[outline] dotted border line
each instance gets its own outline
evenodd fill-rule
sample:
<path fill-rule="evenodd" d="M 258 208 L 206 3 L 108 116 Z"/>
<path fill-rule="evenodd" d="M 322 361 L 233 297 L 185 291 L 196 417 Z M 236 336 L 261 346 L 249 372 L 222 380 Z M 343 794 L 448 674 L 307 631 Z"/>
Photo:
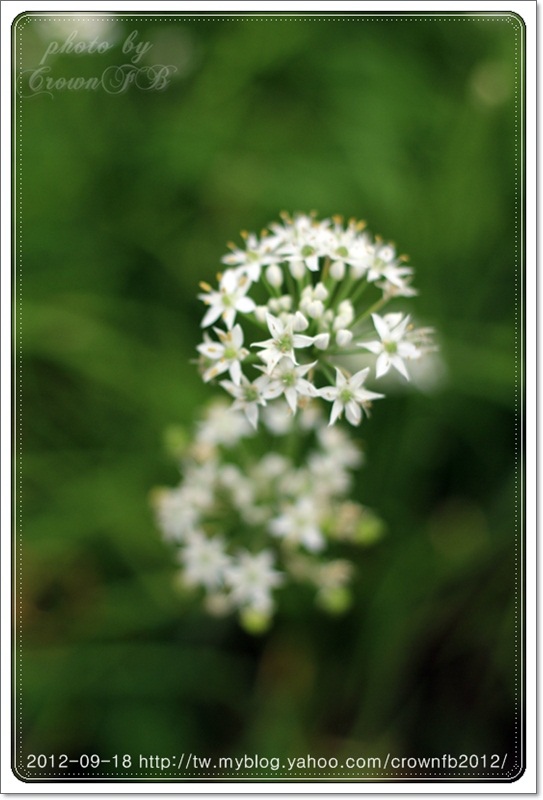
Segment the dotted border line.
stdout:
<path fill-rule="evenodd" d="M 519 552 L 522 548 L 522 506 L 519 513 L 519 473 L 522 482 L 522 457 L 523 451 L 519 418 L 520 390 L 519 362 L 523 344 L 519 339 L 519 306 L 522 299 L 519 284 L 519 273 L 522 281 L 522 255 L 520 243 L 519 217 L 522 218 L 522 196 L 519 191 L 519 176 L 522 166 L 519 156 L 519 57 L 518 36 L 514 44 L 514 177 L 516 206 L 514 219 L 515 259 L 514 290 L 514 399 L 515 417 L 514 440 L 514 528 L 515 532 L 514 557 L 514 579 L 515 591 L 514 620 L 515 662 L 514 677 L 515 721 L 515 751 L 519 744 L 519 646 L 521 642 L 519 613 L 522 609 Z M 15 91 L 16 102 L 19 106 L 18 159 L 16 186 L 18 223 L 15 271 L 18 275 L 16 286 L 16 299 L 18 314 L 14 315 L 16 322 L 16 366 L 18 403 L 13 404 L 18 414 L 18 423 L 15 427 L 18 461 L 15 479 L 15 497 L 18 502 L 15 518 L 19 527 L 15 556 L 18 604 L 18 625 L 13 626 L 18 638 L 15 645 L 16 673 L 19 683 L 19 691 L 15 693 L 15 724 L 19 723 L 19 747 L 22 754 L 23 701 L 22 696 L 23 668 L 22 620 L 23 612 L 23 566 L 22 562 L 23 494 L 22 490 L 23 432 L 22 386 L 23 382 L 23 291 L 22 248 L 23 218 L 22 195 L 23 163 L 23 104 Z M 153 16 L 142 14 L 134 17 L 115 14 L 103 16 L 92 15 L 42 16 L 26 12 L 12 25 L 15 36 L 32 22 L 111 21 L 137 22 L 143 19 L 153 22 L 243 22 L 251 21 L 282 22 L 468 22 L 475 20 L 489 22 L 504 22 L 513 26 L 514 31 L 522 33 L 523 27 L 519 19 L 510 12 L 497 12 L 493 15 L 472 14 L 461 12 L 454 16 L 405 13 L 401 16 L 354 14 L 350 16 L 308 16 L 303 14 L 271 16 L 235 15 L 204 17 L 200 15 L 180 16 Z M 82 776 L 70 773 L 60 776 L 56 773 L 45 773 L 35 780 L 51 775 L 58 779 Z M 22 73 L 23 52 L 22 40 L 19 37 L 19 68 Z M 493 773 L 464 773 L 464 777 L 485 777 Z M 93 777 L 114 777 L 120 773 L 94 773 Z M 437 777 L 443 773 L 427 773 L 426 777 Z M 199 773 L 196 777 L 212 776 L 212 773 Z M 129 776 L 143 775 L 143 773 L 124 773 Z M 304 773 L 305 777 L 328 777 L 323 775 L 314 776 Z M 515 767 L 519 767 L 518 757 L 515 753 Z M 504 774 L 512 775 L 513 771 L 509 770 Z"/>
<path fill-rule="evenodd" d="M 301 14 L 294 16 L 285 15 L 272 17 L 247 15 L 243 16 L 206 17 L 196 16 L 177 16 L 173 17 L 161 16 L 157 17 L 142 15 L 135 17 L 125 17 L 113 14 L 105 17 L 71 15 L 67 17 L 58 16 L 54 17 L 34 15 L 21 20 L 20 25 L 17 20 L 14 26 L 15 30 L 21 30 L 28 24 L 35 21 L 44 22 L 62 22 L 81 21 L 106 22 L 110 21 L 131 22 L 141 21 L 142 17 L 147 21 L 154 22 L 243 22 L 251 21 L 280 22 L 419 22 L 423 20 L 431 22 L 441 21 L 468 22 L 475 20 L 490 22 L 504 22 L 512 25 L 518 30 L 523 29 L 520 21 L 514 16 L 507 16 L 513 12 L 496 12 L 495 16 L 490 15 L 468 14 L 464 12 L 456 16 L 438 15 L 429 16 L 424 14 L 416 15 L 406 12 L 405 16 L 385 16 L 360 14 L 351 16 L 335 16 L 331 17 L 321 16 L 312 17 Z"/>

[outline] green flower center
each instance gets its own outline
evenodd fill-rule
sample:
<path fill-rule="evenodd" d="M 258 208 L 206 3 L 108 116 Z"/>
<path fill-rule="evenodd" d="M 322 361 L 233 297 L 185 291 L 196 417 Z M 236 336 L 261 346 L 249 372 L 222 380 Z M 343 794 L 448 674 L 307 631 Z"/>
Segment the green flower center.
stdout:
<path fill-rule="evenodd" d="M 337 250 L 336 252 L 339 257 L 344 258 L 348 256 L 349 255 L 348 250 L 345 246 L 340 246 Z"/>
<path fill-rule="evenodd" d="M 292 351 L 292 337 L 289 333 L 285 333 L 278 339 L 276 343 L 279 350 L 284 353 Z"/>
<path fill-rule="evenodd" d="M 283 374 L 282 379 L 283 384 L 287 387 L 290 387 L 295 385 L 296 381 L 296 377 L 295 373 L 293 371 Z"/>
<path fill-rule="evenodd" d="M 313 247 L 309 245 L 306 245 L 302 248 L 301 253 L 303 257 L 308 257 L 314 255 L 315 251 Z"/>
<path fill-rule="evenodd" d="M 344 387 L 341 391 L 339 395 L 339 397 L 340 401 L 344 404 L 348 403 L 349 401 L 353 399 L 353 394 L 352 390 L 346 387 Z"/>
<path fill-rule="evenodd" d="M 384 349 L 387 353 L 392 354 L 396 353 L 398 348 L 397 342 L 392 341 L 388 341 L 383 343 L 384 347 Z"/>
<path fill-rule="evenodd" d="M 250 386 L 245 387 L 244 394 L 246 402 L 254 402 L 258 401 L 259 397 L 258 390 L 254 386 L 250 385 Z"/>
<path fill-rule="evenodd" d="M 226 347 L 224 351 L 224 358 L 228 359 L 228 360 L 237 358 L 237 352 L 234 346 L 230 346 Z"/>

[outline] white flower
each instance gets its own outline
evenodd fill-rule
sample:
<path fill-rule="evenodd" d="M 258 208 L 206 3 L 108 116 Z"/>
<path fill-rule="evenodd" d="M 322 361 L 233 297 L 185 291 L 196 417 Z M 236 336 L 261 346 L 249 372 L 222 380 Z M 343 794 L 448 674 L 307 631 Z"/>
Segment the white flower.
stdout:
<path fill-rule="evenodd" d="M 327 498 L 346 493 L 351 485 L 351 478 L 340 462 L 326 453 L 315 452 L 310 454 L 307 460 L 309 473 L 315 485 L 315 493 L 322 498 Z"/>
<path fill-rule="evenodd" d="M 272 372 L 282 357 L 287 356 L 297 365 L 294 348 L 305 348 L 311 346 L 316 338 L 293 332 L 295 324 L 300 330 L 298 320 L 300 316 L 303 320 L 303 315 L 289 317 L 287 323 L 269 313 L 266 318 L 269 330 L 272 335 L 270 339 L 255 343 L 251 346 L 263 348 L 260 357 L 266 364 L 268 374 Z"/>
<path fill-rule="evenodd" d="M 405 278 L 400 277 L 402 276 L 397 276 L 395 281 L 393 284 L 389 279 L 375 284 L 379 288 L 383 291 L 383 297 L 387 299 L 395 297 L 412 297 L 417 295 L 418 291 L 411 286 L 410 283 L 412 279 L 411 274 Z"/>
<path fill-rule="evenodd" d="M 308 550 L 314 552 L 322 550 L 325 545 L 325 540 L 319 525 L 320 512 L 314 497 L 305 495 L 295 501 L 284 506 L 283 513 L 269 522 L 269 529 L 272 534 L 293 543 L 302 545 Z"/>
<path fill-rule="evenodd" d="M 398 266 L 395 250 L 391 245 L 385 244 L 375 244 L 367 273 L 367 281 L 373 282 L 383 278 L 388 282 L 399 287 L 405 286 L 405 277 L 411 275 L 413 271 L 411 268 Z"/>
<path fill-rule="evenodd" d="M 255 310 L 255 302 L 245 295 L 251 285 L 248 277 L 237 270 L 232 269 L 226 271 L 221 277 L 218 291 L 213 289 L 205 283 L 199 284 L 206 290 L 206 294 L 201 294 L 197 296 L 209 307 L 201 323 L 201 327 L 207 327 L 222 317 L 227 328 L 231 329 L 234 323 L 237 312 L 249 313 Z"/>
<path fill-rule="evenodd" d="M 182 486 L 176 489 L 166 489 L 157 491 L 154 501 L 157 522 L 163 533 L 166 540 L 182 541 L 200 521 L 201 515 L 200 511 L 191 501 L 191 492 L 189 487 Z"/>
<path fill-rule="evenodd" d="M 268 430 L 275 436 L 283 436 L 291 430 L 293 425 L 293 414 L 286 401 L 279 400 L 278 402 L 267 405 L 263 410 L 262 415 L 263 421 Z"/>
<path fill-rule="evenodd" d="M 290 271 L 294 278 L 301 278 L 305 274 L 306 269 L 316 273 L 319 269 L 319 256 L 324 255 L 326 250 L 323 246 L 322 232 L 317 229 L 310 228 L 296 241 L 286 245 L 280 249 L 281 258 L 289 263 Z"/>
<path fill-rule="evenodd" d="M 217 328 L 213 328 L 221 341 L 217 342 L 211 341 L 207 336 L 205 342 L 197 346 L 197 351 L 206 358 L 216 362 L 203 373 L 203 380 L 207 382 L 228 370 L 234 384 L 239 385 L 241 378 L 241 362 L 248 354 L 248 350 L 243 347 L 243 332 L 241 327 L 238 323 L 229 331 L 225 332 Z"/>
<path fill-rule="evenodd" d="M 330 275 L 336 280 L 342 280 L 345 275 L 347 266 L 351 266 L 351 274 L 359 279 L 366 270 L 368 258 L 367 239 L 365 235 L 359 235 L 356 224 L 351 222 L 345 231 L 338 224 L 328 254 L 331 260 Z"/>
<path fill-rule="evenodd" d="M 254 555 L 244 549 L 231 562 L 225 571 L 225 581 L 231 592 L 231 600 L 240 608 L 249 609 L 263 613 L 269 613 L 272 608 L 271 590 L 283 583 L 283 574 L 273 569 L 273 554 L 266 549 Z"/>
<path fill-rule="evenodd" d="M 282 357 L 270 375 L 270 386 L 273 390 L 278 389 L 279 394 L 284 394 L 285 398 L 292 413 L 296 413 L 298 402 L 298 396 L 309 397 L 317 397 L 317 389 L 304 377 L 310 370 L 314 368 L 317 362 L 300 366 L 296 366 L 290 357 Z"/>
<path fill-rule="evenodd" d="M 229 245 L 233 252 L 226 255 L 221 259 L 223 263 L 232 266 L 236 266 L 254 282 L 259 280 L 262 267 L 277 263 L 282 259 L 272 252 L 271 239 L 264 237 L 260 242 L 256 235 L 252 233 L 243 233 L 246 243 L 246 250 L 239 249 L 234 245 Z"/>
<path fill-rule="evenodd" d="M 369 403 L 375 399 L 381 399 L 383 395 L 363 389 L 363 384 L 369 372 L 369 368 L 362 369 L 348 379 L 336 366 L 336 386 L 328 386 L 319 390 L 320 396 L 333 403 L 329 425 L 334 424 L 341 416 L 344 410 L 348 421 L 355 426 L 360 424 L 362 417 L 362 407 L 367 413 Z"/>
<path fill-rule="evenodd" d="M 233 446 L 242 438 L 251 434 L 252 430 L 245 415 L 235 410 L 225 402 L 217 401 L 208 408 L 205 420 L 199 423 L 196 441 L 204 444 Z"/>
<path fill-rule="evenodd" d="M 362 461 L 362 454 L 359 448 L 352 441 L 350 437 L 341 428 L 328 426 L 317 430 L 317 436 L 319 443 L 327 455 L 335 461 L 339 466 L 352 469 L 358 467 Z"/>
<path fill-rule="evenodd" d="M 392 366 L 409 381 L 409 376 L 403 359 L 417 358 L 419 354 L 417 347 L 411 342 L 406 340 L 405 336 L 410 322 L 410 316 L 402 317 L 402 313 L 392 313 L 382 317 L 377 314 L 372 314 L 374 325 L 381 340 L 364 343 L 358 345 L 377 355 L 376 370 L 376 377 L 382 377 Z"/>
<path fill-rule="evenodd" d="M 180 555 L 184 568 L 184 580 L 189 585 L 201 585 L 208 589 L 215 589 L 222 585 L 225 572 L 230 562 L 229 558 L 226 553 L 223 539 L 219 537 L 210 538 L 196 529 L 190 536 Z"/>
<path fill-rule="evenodd" d="M 232 407 L 234 410 L 239 409 L 243 410 L 250 424 L 256 429 L 258 420 L 258 412 L 259 406 L 266 406 L 266 400 L 276 398 L 281 392 L 280 387 L 270 387 L 270 378 L 264 374 L 251 383 L 244 375 L 242 375 L 240 384 L 237 385 L 230 381 L 221 381 L 220 385 L 234 397 L 235 401 Z"/>

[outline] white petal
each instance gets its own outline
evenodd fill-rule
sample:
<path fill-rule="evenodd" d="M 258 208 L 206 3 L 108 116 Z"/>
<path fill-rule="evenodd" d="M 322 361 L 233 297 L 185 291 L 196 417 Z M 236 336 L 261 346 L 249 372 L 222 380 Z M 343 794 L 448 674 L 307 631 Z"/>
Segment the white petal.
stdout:
<path fill-rule="evenodd" d="M 235 385 L 232 381 L 228 380 L 224 380 L 220 382 L 220 385 L 234 397 L 239 398 L 241 397 L 243 393 L 241 387 Z M 245 378 L 246 385 L 248 382 Z"/>
<path fill-rule="evenodd" d="M 376 329 L 381 339 L 382 340 L 390 338 L 390 333 L 389 328 L 384 319 L 377 314 L 371 314 Z"/>
<path fill-rule="evenodd" d="M 230 330 L 234 323 L 236 314 L 236 310 L 232 308 L 228 308 L 223 311 L 222 317 L 228 330 Z"/>
<path fill-rule="evenodd" d="M 234 384 L 240 385 L 242 372 L 241 371 L 241 367 L 239 361 L 235 360 L 230 365 L 229 371 L 231 377 Z"/>
<path fill-rule="evenodd" d="M 255 308 L 255 302 L 250 298 L 246 296 L 241 296 L 236 302 L 236 310 L 242 313 L 251 313 Z"/>
<path fill-rule="evenodd" d="M 247 418 L 249 422 L 255 430 L 257 429 L 258 415 L 258 409 L 256 403 L 250 403 L 245 406 L 244 410 Z"/>
<path fill-rule="evenodd" d="M 392 355 L 390 359 L 392 366 L 401 374 L 409 381 L 409 375 L 402 359 L 397 355 Z"/>
<path fill-rule="evenodd" d="M 314 385 L 308 381 L 303 378 L 299 378 L 296 385 L 296 391 L 301 394 L 305 396 L 314 397 L 318 396 L 318 391 Z"/>
<path fill-rule="evenodd" d="M 214 323 L 221 315 L 223 310 L 221 306 L 213 305 L 208 308 L 201 323 L 202 328 L 206 327 Z"/>
<path fill-rule="evenodd" d="M 339 400 L 336 399 L 333 404 L 331 412 L 330 420 L 329 425 L 333 425 L 336 421 L 341 415 L 343 410 L 343 403 Z"/>
<path fill-rule="evenodd" d="M 296 348 L 304 348 L 313 345 L 318 337 L 311 337 L 301 334 L 294 334 L 292 338 L 293 346 Z"/>
<path fill-rule="evenodd" d="M 373 342 L 362 343 L 358 343 L 358 346 L 363 348 L 377 355 L 383 350 L 383 346 L 382 342 L 373 341 Z"/>
<path fill-rule="evenodd" d="M 289 406 L 293 413 L 296 413 L 297 407 L 297 390 L 293 387 L 288 387 L 285 392 L 285 397 Z"/>
<path fill-rule="evenodd" d="M 197 346 L 197 350 L 208 359 L 213 359 L 213 360 L 221 358 L 224 352 L 224 348 L 221 344 L 213 342 L 209 342 L 207 343 L 203 343 Z"/>
<path fill-rule="evenodd" d="M 283 385 L 278 381 L 272 380 L 266 387 L 262 389 L 262 396 L 264 400 L 274 399 L 280 396 L 283 391 Z"/>
<path fill-rule="evenodd" d="M 329 402 L 334 401 L 337 397 L 338 393 L 338 389 L 333 386 L 328 386 L 322 388 L 318 390 L 318 395 L 323 398 Z"/>
<path fill-rule="evenodd" d="M 202 375 L 204 382 L 207 382 L 212 379 L 225 372 L 228 368 L 228 363 L 225 361 L 219 361 L 213 365 Z M 236 382 L 239 383 L 239 381 Z"/>
<path fill-rule="evenodd" d="M 403 314 L 400 312 L 393 312 L 384 314 L 383 319 L 390 331 L 394 328 L 399 325 L 402 320 Z"/>
<path fill-rule="evenodd" d="M 268 313 L 266 316 L 266 321 L 271 334 L 272 334 L 273 339 L 277 339 L 281 337 L 284 332 L 284 327 L 281 321 L 276 317 Z"/>
<path fill-rule="evenodd" d="M 346 418 L 352 425 L 357 426 L 360 424 L 362 416 L 361 407 L 353 400 L 349 400 L 346 406 Z"/>
<path fill-rule="evenodd" d="M 233 327 L 231 334 L 231 339 L 234 346 L 238 351 L 243 343 L 243 331 L 240 325 L 238 324 Z"/>
<path fill-rule="evenodd" d="M 336 368 L 336 385 L 338 389 L 342 388 L 346 385 L 347 381 L 346 377 L 345 376 L 341 370 L 337 367 Z"/>
<path fill-rule="evenodd" d="M 392 331 L 392 336 L 394 341 L 400 341 L 403 337 L 410 322 L 410 317 L 408 314 L 400 323 L 396 325 Z"/>
<path fill-rule="evenodd" d="M 376 378 L 382 377 L 382 376 L 387 373 L 390 367 L 390 358 L 388 353 L 382 352 L 379 356 L 376 363 Z"/>
<path fill-rule="evenodd" d="M 352 389 L 356 389 L 360 387 L 364 382 L 366 378 L 369 373 L 369 366 L 355 373 L 349 380 L 349 384 Z"/>

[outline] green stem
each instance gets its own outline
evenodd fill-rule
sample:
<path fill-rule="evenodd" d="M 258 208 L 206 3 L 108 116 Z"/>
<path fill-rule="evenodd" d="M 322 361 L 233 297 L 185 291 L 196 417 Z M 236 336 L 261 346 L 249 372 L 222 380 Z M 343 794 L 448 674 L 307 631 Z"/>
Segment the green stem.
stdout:
<path fill-rule="evenodd" d="M 332 372 L 324 361 L 319 361 L 318 367 L 319 367 L 331 383 L 333 385 L 335 385 L 336 381 L 335 377 Z"/>
<path fill-rule="evenodd" d="M 244 314 L 243 317 L 260 329 L 269 332 L 267 324 L 259 321 L 253 313 L 249 314 Z"/>
<path fill-rule="evenodd" d="M 377 301 L 358 317 L 356 319 L 351 327 L 353 328 L 372 314 L 378 311 L 388 302 L 389 298 L 382 297 Z"/>
<path fill-rule="evenodd" d="M 289 266 L 286 266 L 285 269 L 286 279 L 288 290 L 288 292 L 295 302 L 296 299 L 296 288 L 292 274 L 291 274 Z M 297 307 L 297 300 L 295 304 Z"/>
<path fill-rule="evenodd" d="M 342 282 L 338 282 L 337 283 L 335 295 L 331 301 L 331 306 L 337 308 L 342 301 L 347 298 L 350 291 L 353 285 L 354 280 L 350 274 L 344 278 Z M 341 290 L 337 293 L 337 286 L 342 283 Z"/>
<path fill-rule="evenodd" d="M 364 277 L 360 282 L 355 291 L 350 299 L 353 305 L 359 301 L 364 292 L 368 288 L 369 282 Z"/>
<path fill-rule="evenodd" d="M 280 297 L 280 293 L 279 288 L 271 285 L 266 278 L 264 272 L 262 272 L 261 276 L 265 287 L 270 295 L 276 297 Z"/>

